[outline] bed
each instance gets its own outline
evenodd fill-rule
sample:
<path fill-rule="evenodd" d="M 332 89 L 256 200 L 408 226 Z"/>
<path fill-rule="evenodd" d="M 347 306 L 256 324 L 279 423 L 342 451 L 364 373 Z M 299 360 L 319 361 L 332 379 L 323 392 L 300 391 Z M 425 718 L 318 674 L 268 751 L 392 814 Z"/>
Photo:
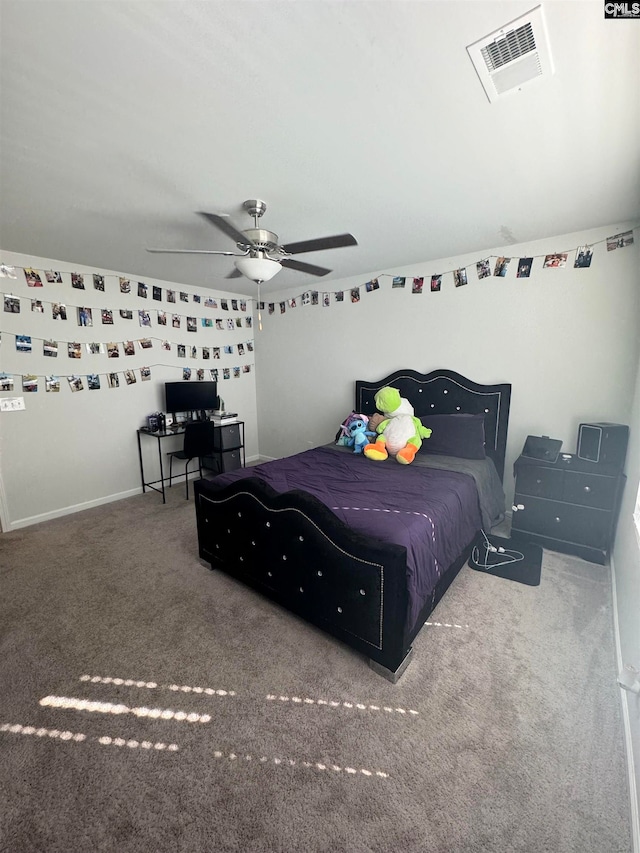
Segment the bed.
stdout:
<path fill-rule="evenodd" d="M 206 563 L 231 575 L 365 655 L 375 671 L 395 683 L 411 661 L 413 641 L 467 559 L 478 530 L 488 529 L 503 518 L 505 498 L 502 490 L 511 388 L 509 384 L 482 385 L 446 369 L 425 374 L 403 369 L 374 382 L 356 381 L 354 412 L 374 414 L 376 392 L 387 385 L 397 388 L 412 404 L 416 415 L 434 431 L 410 465 L 399 465 L 393 458 L 376 463 L 334 442 L 281 459 L 195 482 L 195 494 L 199 555 Z M 337 413 L 337 423 L 348 413 Z"/>

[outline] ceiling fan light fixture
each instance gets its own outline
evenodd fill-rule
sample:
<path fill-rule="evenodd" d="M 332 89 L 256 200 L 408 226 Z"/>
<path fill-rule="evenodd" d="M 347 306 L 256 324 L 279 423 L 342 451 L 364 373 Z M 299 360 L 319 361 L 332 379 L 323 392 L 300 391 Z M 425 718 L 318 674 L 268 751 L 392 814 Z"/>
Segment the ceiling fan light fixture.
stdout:
<path fill-rule="evenodd" d="M 282 265 L 277 261 L 261 257 L 242 257 L 235 261 L 236 268 L 246 277 L 251 280 L 265 282 L 270 280 L 282 269 Z"/>

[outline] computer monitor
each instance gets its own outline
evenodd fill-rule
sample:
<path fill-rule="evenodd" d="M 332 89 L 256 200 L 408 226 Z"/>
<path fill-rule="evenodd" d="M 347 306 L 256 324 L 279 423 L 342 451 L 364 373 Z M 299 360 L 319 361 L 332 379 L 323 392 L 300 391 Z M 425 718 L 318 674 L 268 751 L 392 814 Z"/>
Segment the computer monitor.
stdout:
<path fill-rule="evenodd" d="M 198 417 L 205 419 L 207 410 L 216 410 L 218 406 L 217 381 L 196 381 L 185 380 L 177 382 L 165 382 L 165 411 L 175 416 L 179 413 L 187 413 L 190 417 L 193 412 L 198 413 Z"/>

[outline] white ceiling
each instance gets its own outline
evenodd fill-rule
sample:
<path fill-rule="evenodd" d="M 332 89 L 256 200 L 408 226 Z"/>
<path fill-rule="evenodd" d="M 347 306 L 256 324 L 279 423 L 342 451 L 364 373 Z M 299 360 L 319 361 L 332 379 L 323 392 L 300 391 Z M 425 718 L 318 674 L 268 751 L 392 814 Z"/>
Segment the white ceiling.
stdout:
<path fill-rule="evenodd" d="M 252 225 L 241 206 L 245 198 L 264 198 L 269 208 L 261 223 L 285 243 L 344 232 L 355 234 L 359 246 L 296 256 L 299 260 L 330 267 L 334 273 L 321 279 L 283 269 L 270 287 L 300 289 L 351 276 L 640 218 L 640 21 L 604 21 L 602 0 L 543 2 L 556 73 L 490 105 L 465 47 L 533 8 L 537 0 L 446 2 L 299 0 L 231 0 L 203 2 L 92 2 L 12 2 L 1 0 L 1 199 L 0 244 L 5 250 L 240 293 L 254 292 L 248 279 L 226 280 L 232 257 L 152 255 L 144 247 L 235 249 L 233 242 L 194 212 L 227 212 L 242 229 Z"/>

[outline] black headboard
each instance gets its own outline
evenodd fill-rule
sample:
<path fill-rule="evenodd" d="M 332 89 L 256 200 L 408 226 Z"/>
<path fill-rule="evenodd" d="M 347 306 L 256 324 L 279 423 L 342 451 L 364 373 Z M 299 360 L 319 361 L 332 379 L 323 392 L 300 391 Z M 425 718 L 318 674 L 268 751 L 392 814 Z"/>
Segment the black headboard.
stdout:
<path fill-rule="evenodd" d="M 408 399 L 418 417 L 430 414 L 450 414 L 459 412 L 472 414 L 485 413 L 485 451 L 493 460 L 500 478 L 503 479 L 511 392 L 511 384 L 484 385 L 472 381 L 453 371 L 441 369 L 424 374 L 411 370 L 400 370 L 375 382 L 360 380 L 356 381 L 355 411 L 372 415 L 376 410 L 374 398 L 377 391 L 386 386 L 397 387 L 402 397 Z"/>

